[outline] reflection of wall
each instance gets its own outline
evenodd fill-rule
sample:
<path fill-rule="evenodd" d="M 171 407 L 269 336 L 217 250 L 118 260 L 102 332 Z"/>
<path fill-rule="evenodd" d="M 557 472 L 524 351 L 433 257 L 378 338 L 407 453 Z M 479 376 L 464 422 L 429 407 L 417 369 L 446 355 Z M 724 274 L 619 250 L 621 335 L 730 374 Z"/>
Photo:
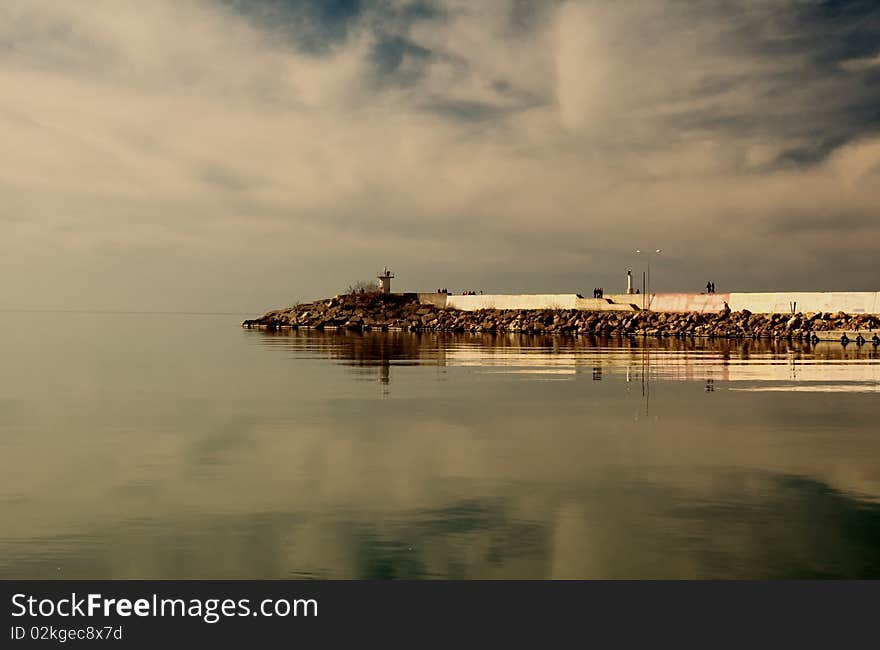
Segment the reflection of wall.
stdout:
<path fill-rule="evenodd" d="M 852 351 L 845 363 L 827 363 L 835 359 L 843 360 L 843 348 L 829 346 L 828 352 L 837 351 L 837 356 L 822 353 L 772 352 L 768 346 L 762 354 L 760 346 L 748 345 L 734 350 L 719 348 L 713 353 L 707 349 L 698 354 L 666 348 L 590 348 L 561 350 L 552 354 L 542 353 L 540 348 L 463 348 L 448 351 L 446 365 L 488 368 L 495 372 L 571 375 L 581 372 L 592 374 L 593 379 L 602 379 L 603 369 L 622 374 L 636 380 L 643 376 L 670 381 L 692 381 L 715 380 L 734 382 L 815 382 L 834 390 L 880 391 L 880 359 L 873 346 Z"/>
<path fill-rule="evenodd" d="M 503 334 L 371 332 L 315 332 L 303 330 L 278 333 L 260 332 L 261 337 L 295 352 L 315 352 L 353 366 L 374 368 L 383 384 L 390 382 L 390 367 L 394 365 L 427 365 L 480 368 L 495 373 L 570 376 L 585 372 L 598 379 L 615 374 L 624 374 L 636 381 L 645 378 L 678 381 L 782 382 L 793 382 L 818 384 L 841 391 L 849 389 L 863 392 L 880 390 L 880 349 L 870 345 L 844 347 L 839 345 L 764 340 L 748 341 L 693 339 L 647 339 L 639 342 L 593 337 L 557 337 L 511 333 Z"/>

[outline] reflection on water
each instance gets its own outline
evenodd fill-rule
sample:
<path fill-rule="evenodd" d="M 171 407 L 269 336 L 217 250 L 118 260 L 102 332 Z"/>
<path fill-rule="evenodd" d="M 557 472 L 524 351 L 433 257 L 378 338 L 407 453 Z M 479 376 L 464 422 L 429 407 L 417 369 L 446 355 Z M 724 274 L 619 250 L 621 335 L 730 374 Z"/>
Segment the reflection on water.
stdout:
<path fill-rule="evenodd" d="M 593 380 L 602 380 L 603 372 L 624 375 L 628 382 L 656 380 L 685 381 L 705 381 L 708 391 L 714 390 L 714 382 L 754 382 L 755 386 L 731 388 L 737 390 L 872 392 L 880 391 L 880 349 L 870 344 L 845 347 L 836 342 L 722 341 L 666 339 L 613 339 L 546 337 L 517 334 L 487 335 L 389 333 L 358 335 L 301 331 L 262 334 L 261 344 L 316 358 L 334 358 L 358 368 L 375 367 L 380 381 L 386 384 L 390 382 L 392 366 L 430 365 L 476 367 L 480 372 L 531 375 L 553 375 L 556 379 L 590 372 Z"/>
<path fill-rule="evenodd" d="M 49 322 L 5 330 L 2 351 L 8 369 L 0 381 L 0 577 L 79 578 L 265 578 L 880 577 L 880 442 L 876 427 L 880 358 L 875 347 L 770 342 L 642 341 L 392 333 L 363 334 L 242 331 L 224 317 L 79 315 L 60 330 Z"/>

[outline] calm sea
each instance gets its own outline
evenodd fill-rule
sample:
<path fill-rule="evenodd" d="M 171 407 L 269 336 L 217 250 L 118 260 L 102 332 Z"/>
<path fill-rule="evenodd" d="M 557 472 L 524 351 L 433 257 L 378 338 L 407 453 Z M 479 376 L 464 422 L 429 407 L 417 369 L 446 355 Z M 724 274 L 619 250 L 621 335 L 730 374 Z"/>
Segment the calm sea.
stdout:
<path fill-rule="evenodd" d="M 0 392 L 0 578 L 729 578 L 880 577 L 880 353 L 870 345 L 681 342 L 406 334 L 269 333 L 239 329 L 243 316 L 118 314 L 2 313 Z"/>

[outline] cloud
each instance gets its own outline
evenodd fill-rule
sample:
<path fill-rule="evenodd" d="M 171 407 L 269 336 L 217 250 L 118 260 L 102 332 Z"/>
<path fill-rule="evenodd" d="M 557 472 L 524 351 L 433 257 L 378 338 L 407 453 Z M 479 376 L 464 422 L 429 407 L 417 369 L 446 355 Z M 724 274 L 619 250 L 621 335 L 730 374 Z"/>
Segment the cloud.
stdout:
<path fill-rule="evenodd" d="M 13 0 L 0 7 L 0 74 L 4 87 L 0 132 L 5 155 L 0 164 L 0 223 L 6 248 L 0 266 L 10 306 L 250 310 L 334 292 L 390 263 L 407 289 L 442 286 L 508 291 L 568 291 L 619 284 L 633 248 L 656 246 L 667 252 L 656 274 L 660 289 L 697 288 L 709 273 L 724 289 L 823 288 L 877 289 L 871 253 L 880 241 L 878 210 L 878 84 L 872 84 L 880 11 L 856 2 L 847 12 L 802 2 L 688 7 L 670 1 L 641 6 L 628 3 L 415 2 L 335 3 L 182 1 L 58 3 L 42 0 Z M 843 254 L 852 264 L 834 264 Z"/>
<path fill-rule="evenodd" d="M 601 45 L 597 22 L 592 20 L 584 5 L 568 2 L 559 11 L 557 30 L 556 57 L 557 97 L 562 124 L 572 129 L 583 128 L 591 111 L 598 111 L 611 89 L 608 77 L 608 58 Z"/>
<path fill-rule="evenodd" d="M 880 54 L 874 55 L 876 56 L 851 59 L 841 62 L 840 67 L 844 70 L 852 72 L 858 72 L 880 67 Z"/>

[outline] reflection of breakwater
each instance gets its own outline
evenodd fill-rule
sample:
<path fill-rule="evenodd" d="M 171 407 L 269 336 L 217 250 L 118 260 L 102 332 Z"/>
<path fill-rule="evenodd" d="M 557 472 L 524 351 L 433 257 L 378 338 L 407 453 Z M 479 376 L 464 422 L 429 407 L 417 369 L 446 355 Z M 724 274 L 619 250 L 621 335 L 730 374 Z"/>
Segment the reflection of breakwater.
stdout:
<path fill-rule="evenodd" d="M 487 335 L 388 332 L 380 333 L 285 331 L 281 332 L 259 332 L 260 342 L 271 347 L 280 347 L 308 357 L 331 358 L 354 367 L 377 367 L 381 381 L 389 382 L 391 366 L 422 365 L 475 368 L 482 372 L 545 376 L 564 378 L 584 374 L 597 381 L 607 376 L 622 376 L 628 381 L 660 380 L 721 382 L 752 382 L 797 385 L 798 389 L 880 391 L 880 352 L 872 346 L 844 348 L 838 345 L 783 341 L 724 341 L 668 339 L 633 340 L 593 337 L 575 339 L 517 334 Z"/>

